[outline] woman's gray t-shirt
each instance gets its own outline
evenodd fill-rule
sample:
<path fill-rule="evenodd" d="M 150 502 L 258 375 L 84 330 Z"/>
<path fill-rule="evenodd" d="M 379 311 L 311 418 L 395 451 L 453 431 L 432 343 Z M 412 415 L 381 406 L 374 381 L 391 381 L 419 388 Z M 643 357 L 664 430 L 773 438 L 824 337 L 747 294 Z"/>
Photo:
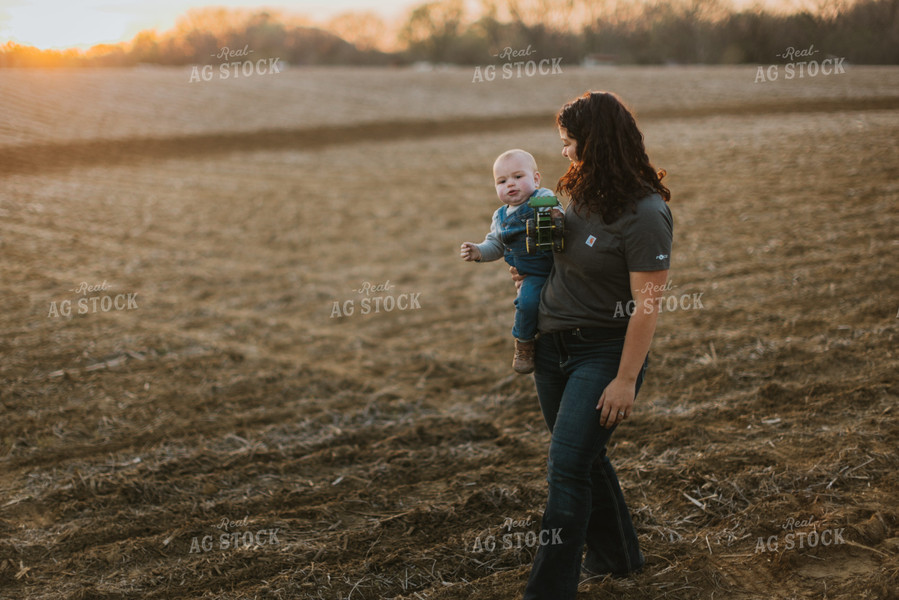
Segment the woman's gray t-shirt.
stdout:
<path fill-rule="evenodd" d="M 594 211 L 587 217 L 584 209 L 576 210 L 571 204 L 565 212 L 564 223 L 564 250 L 554 255 L 554 266 L 542 291 L 538 319 L 538 330 L 545 333 L 585 327 L 625 328 L 629 318 L 628 311 L 621 308 L 633 299 L 629 277 L 629 272 L 669 270 L 673 231 L 673 219 L 667 204 L 659 194 L 653 194 L 637 202 L 635 212 L 628 210 L 611 225 L 605 224 L 599 214 Z"/>

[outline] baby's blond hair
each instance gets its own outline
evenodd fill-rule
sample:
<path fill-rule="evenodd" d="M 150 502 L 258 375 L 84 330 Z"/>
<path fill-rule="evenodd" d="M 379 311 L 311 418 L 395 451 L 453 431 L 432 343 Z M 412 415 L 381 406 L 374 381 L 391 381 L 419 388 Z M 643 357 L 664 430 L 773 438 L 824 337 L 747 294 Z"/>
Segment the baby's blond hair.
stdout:
<path fill-rule="evenodd" d="M 494 168 L 501 161 L 511 157 L 518 156 L 525 158 L 529 165 L 535 172 L 538 170 L 535 158 L 528 152 L 521 149 L 511 149 L 504 152 L 498 156 L 494 163 Z"/>

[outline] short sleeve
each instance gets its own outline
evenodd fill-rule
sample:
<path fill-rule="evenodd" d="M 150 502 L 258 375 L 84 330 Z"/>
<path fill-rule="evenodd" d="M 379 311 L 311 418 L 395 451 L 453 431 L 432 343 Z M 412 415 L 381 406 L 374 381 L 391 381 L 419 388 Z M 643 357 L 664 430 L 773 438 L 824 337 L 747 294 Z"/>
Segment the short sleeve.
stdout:
<path fill-rule="evenodd" d="M 628 272 L 651 271 L 666 270 L 670 268 L 670 259 L 673 236 L 673 219 L 667 204 L 659 195 L 652 195 L 638 202 L 635 214 L 628 214 L 623 220 L 621 233 L 625 260 Z"/>

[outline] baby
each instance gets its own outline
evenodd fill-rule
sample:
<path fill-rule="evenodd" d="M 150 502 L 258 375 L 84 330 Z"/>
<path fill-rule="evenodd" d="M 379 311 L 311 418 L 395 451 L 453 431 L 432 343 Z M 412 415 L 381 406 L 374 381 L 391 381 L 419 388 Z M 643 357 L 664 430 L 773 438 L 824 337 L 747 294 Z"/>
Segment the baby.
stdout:
<path fill-rule="evenodd" d="M 538 251 L 534 254 L 528 254 L 526 247 L 526 221 L 533 216 L 533 209 L 526 204 L 531 197 L 554 195 L 551 190 L 539 187 L 541 179 L 534 157 L 524 150 L 514 149 L 502 153 L 495 161 L 493 169 L 496 191 L 503 205 L 494 212 L 490 231 L 483 242 L 479 244 L 464 242 L 461 246 L 461 256 L 465 261 L 488 262 L 503 257 L 508 264 L 517 268 L 519 274 L 526 275 L 514 303 L 516 310 L 512 334 L 515 339 L 515 350 L 512 368 L 519 373 L 531 373 L 534 369 L 534 342 L 537 331 L 537 316 L 541 290 L 553 265 L 552 250 Z"/>

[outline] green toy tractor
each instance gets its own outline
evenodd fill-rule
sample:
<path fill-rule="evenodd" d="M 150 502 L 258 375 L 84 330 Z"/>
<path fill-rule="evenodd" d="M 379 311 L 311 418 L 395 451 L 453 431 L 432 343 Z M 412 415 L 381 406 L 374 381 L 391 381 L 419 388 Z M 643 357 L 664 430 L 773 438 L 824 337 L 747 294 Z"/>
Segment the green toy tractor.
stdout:
<path fill-rule="evenodd" d="M 540 196 L 529 199 L 528 204 L 534 211 L 534 217 L 526 221 L 526 246 L 528 254 L 533 254 L 539 251 L 551 250 L 555 252 L 561 252 L 564 246 L 563 233 L 563 226 L 564 218 L 561 210 L 557 210 L 558 201 L 555 196 Z"/>

